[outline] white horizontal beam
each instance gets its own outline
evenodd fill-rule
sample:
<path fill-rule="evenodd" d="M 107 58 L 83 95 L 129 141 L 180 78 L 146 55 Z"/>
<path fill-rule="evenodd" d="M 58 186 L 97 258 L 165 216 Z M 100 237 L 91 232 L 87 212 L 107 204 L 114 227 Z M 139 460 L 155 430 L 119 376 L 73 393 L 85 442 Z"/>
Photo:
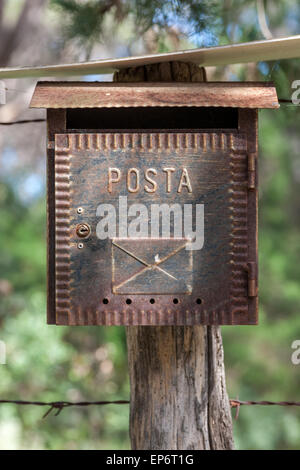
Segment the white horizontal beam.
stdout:
<path fill-rule="evenodd" d="M 162 62 L 175 61 L 190 61 L 202 66 L 213 66 L 274 60 L 294 58 L 300 57 L 300 35 L 290 37 L 222 46 L 196 49 L 160 54 L 155 54 L 124 58 L 97 60 L 87 62 L 36 67 L 28 67 L 4 68 L 0 69 L 0 79 L 9 78 L 73 76 L 80 76 L 90 74 L 104 74 L 111 73 L 122 68 L 133 67 Z"/>

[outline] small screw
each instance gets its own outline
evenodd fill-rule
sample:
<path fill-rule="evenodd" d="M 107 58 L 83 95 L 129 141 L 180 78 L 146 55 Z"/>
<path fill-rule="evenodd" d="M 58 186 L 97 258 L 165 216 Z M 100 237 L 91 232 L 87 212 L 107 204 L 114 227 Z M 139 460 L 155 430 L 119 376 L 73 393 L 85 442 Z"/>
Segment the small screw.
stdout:
<path fill-rule="evenodd" d="M 78 249 L 82 249 L 84 245 L 82 244 L 84 243 L 80 243 L 77 245 Z"/>
<path fill-rule="evenodd" d="M 77 213 L 79 214 L 83 213 L 83 209 L 84 208 L 80 207 L 77 209 Z"/>

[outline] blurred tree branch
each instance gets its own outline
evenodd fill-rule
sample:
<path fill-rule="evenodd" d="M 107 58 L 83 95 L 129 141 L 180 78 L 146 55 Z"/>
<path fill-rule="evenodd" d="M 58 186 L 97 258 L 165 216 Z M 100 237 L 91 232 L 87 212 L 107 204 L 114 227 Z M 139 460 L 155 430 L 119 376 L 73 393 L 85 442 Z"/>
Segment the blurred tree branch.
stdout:
<path fill-rule="evenodd" d="M 1 0 L 0 7 L 0 24 L 1 28 L 0 39 L 0 63 L 2 67 L 7 66 L 9 62 L 11 56 L 14 50 L 20 45 L 28 27 L 28 21 L 30 16 L 37 8 L 46 6 L 48 0 L 25 0 L 23 7 L 16 22 L 12 27 L 7 29 L 3 27 L 3 19 L 5 8 L 7 3 L 6 0 Z"/>
<path fill-rule="evenodd" d="M 264 36 L 265 39 L 272 39 L 273 35 L 270 30 L 268 26 L 266 16 L 266 12 L 264 0 L 257 0 L 257 8 L 258 20 L 261 31 Z"/>
<path fill-rule="evenodd" d="M 2 29 L 3 24 L 2 26 L 3 18 L 4 6 L 5 0 L 2 0 L 0 3 L 0 26 Z"/>
<path fill-rule="evenodd" d="M 218 1 L 198 0 L 171 0 L 167 2 L 160 0 L 88 0 L 84 2 L 80 0 L 51 0 L 51 5 L 63 14 L 65 34 L 67 40 L 75 39 L 86 49 L 88 57 L 90 55 L 93 45 L 100 41 L 103 34 L 105 17 L 113 18 L 113 26 L 117 25 L 127 18 L 131 19 L 135 26 L 133 34 L 136 40 L 141 38 L 150 31 L 154 31 L 157 41 L 165 35 L 170 36 L 174 41 L 174 31 L 182 37 L 196 36 L 196 42 L 202 43 L 209 28 L 217 25 L 220 8 Z"/>

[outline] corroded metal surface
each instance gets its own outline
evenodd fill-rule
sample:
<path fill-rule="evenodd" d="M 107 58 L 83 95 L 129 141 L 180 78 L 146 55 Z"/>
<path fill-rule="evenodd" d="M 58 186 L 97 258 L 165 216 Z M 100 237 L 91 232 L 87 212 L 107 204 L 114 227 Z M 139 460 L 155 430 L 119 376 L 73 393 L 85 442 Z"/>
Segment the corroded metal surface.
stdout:
<path fill-rule="evenodd" d="M 245 122 L 255 128 L 255 114 L 241 120 L 241 130 L 233 132 L 163 133 L 56 134 L 55 165 L 55 266 L 51 266 L 55 273 L 55 320 L 56 324 L 85 325 L 138 325 L 253 324 L 257 323 L 256 249 L 256 179 L 253 175 L 253 155 L 249 162 L 248 149 L 255 154 L 256 142 Z M 100 218 L 96 208 L 101 204 L 111 204 L 117 207 L 121 197 L 127 197 L 128 208 L 134 203 L 142 204 L 150 210 L 151 204 L 171 203 L 204 205 L 204 244 L 200 250 L 187 251 L 185 245 L 191 239 L 168 237 L 131 239 L 117 232 L 103 241 L 97 237 L 97 228 Z M 82 224 L 90 227 L 91 233 L 86 237 L 79 237 L 77 231 Z M 249 211 L 249 197 L 254 197 Z M 189 180 L 181 176 L 186 170 Z"/>
<path fill-rule="evenodd" d="M 135 83 L 131 84 L 88 82 L 38 82 L 31 103 L 31 107 L 36 108 L 94 108 L 127 107 L 222 107 L 249 108 L 279 108 L 275 86 L 271 83 L 265 82 L 226 82 L 180 83 Z"/>
<path fill-rule="evenodd" d="M 193 251 L 185 251 L 189 240 L 183 239 L 148 239 L 121 239 L 116 238 L 112 240 L 112 292 L 115 294 L 150 294 L 154 295 L 179 294 L 192 294 L 193 272 Z M 156 301 L 153 297 L 150 303 L 153 305 Z"/>

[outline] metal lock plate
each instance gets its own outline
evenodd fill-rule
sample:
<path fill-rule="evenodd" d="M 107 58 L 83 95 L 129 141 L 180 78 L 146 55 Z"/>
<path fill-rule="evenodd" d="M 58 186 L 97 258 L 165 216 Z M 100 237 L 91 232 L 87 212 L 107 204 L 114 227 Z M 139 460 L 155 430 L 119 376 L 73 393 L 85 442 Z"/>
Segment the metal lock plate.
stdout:
<path fill-rule="evenodd" d="M 55 145 L 55 303 L 57 324 L 83 325 L 139 325 L 256 324 L 257 300 L 249 296 L 248 280 L 250 270 L 253 284 L 253 271 L 247 246 L 257 243 L 249 231 L 250 225 L 256 226 L 256 211 L 248 210 L 248 163 L 246 134 L 237 130 L 233 132 L 163 133 L 57 134 Z"/>

